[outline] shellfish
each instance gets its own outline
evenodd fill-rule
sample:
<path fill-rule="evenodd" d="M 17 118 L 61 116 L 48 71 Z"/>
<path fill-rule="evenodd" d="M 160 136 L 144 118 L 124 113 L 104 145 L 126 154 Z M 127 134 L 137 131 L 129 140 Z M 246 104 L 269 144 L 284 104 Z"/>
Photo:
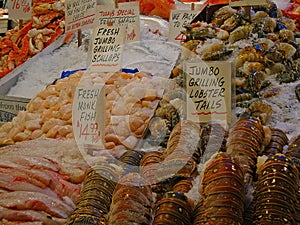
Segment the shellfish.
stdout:
<path fill-rule="evenodd" d="M 300 84 L 297 84 L 295 88 L 295 93 L 296 97 L 300 103 Z"/>
<path fill-rule="evenodd" d="M 295 212 L 296 194 L 298 190 L 299 182 L 299 173 L 294 163 L 289 158 L 282 154 L 278 153 L 268 159 L 258 170 L 258 180 L 255 189 L 254 199 L 255 201 L 255 219 L 253 224 L 261 225 L 262 224 L 283 224 L 295 224 L 294 216 Z"/>
<path fill-rule="evenodd" d="M 263 124 L 267 124 L 267 123 L 270 119 L 273 111 L 271 106 L 265 102 L 260 99 L 250 104 L 250 106 L 248 108 L 250 115 L 250 116 L 258 118 L 261 122 Z"/>
<path fill-rule="evenodd" d="M 212 24 L 219 26 L 220 25 L 227 19 L 234 15 L 237 11 L 231 7 L 229 6 L 224 6 L 222 7 L 216 11 L 215 11 L 213 15 Z"/>
<path fill-rule="evenodd" d="M 166 192 L 161 199 L 157 201 L 155 209 L 153 225 L 190 225 L 191 223 L 191 216 L 193 206 L 192 206 L 191 202 L 183 193 L 179 192 Z"/>
<path fill-rule="evenodd" d="M 219 50 L 215 52 L 209 52 L 202 55 L 202 59 L 205 60 L 220 60 L 224 58 L 226 56 L 230 55 L 233 51 L 234 50 L 224 48 L 224 49 Z"/>
<path fill-rule="evenodd" d="M 126 225 L 133 224 L 141 224 L 150 225 L 152 221 L 152 216 L 154 204 L 154 200 L 152 192 L 145 179 L 141 177 L 139 173 L 128 173 L 121 178 L 116 186 L 112 196 L 112 203 L 108 215 L 108 225 L 113 225 L 122 224 Z"/>
<path fill-rule="evenodd" d="M 242 118 L 236 122 L 230 130 L 228 135 L 226 147 L 227 147 L 226 152 L 230 154 L 238 160 L 244 171 L 245 175 L 245 183 L 252 183 L 253 178 L 255 175 L 257 158 L 260 151 L 261 151 L 264 138 L 264 131 L 262 123 L 258 119 L 252 118 Z"/>
<path fill-rule="evenodd" d="M 250 36 L 253 29 L 254 28 L 250 25 L 243 25 L 245 26 L 240 26 L 233 30 L 230 34 L 228 40 L 230 44 L 234 43 L 239 40 L 247 38 Z"/>
<path fill-rule="evenodd" d="M 243 66 L 245 62 L 263 62 L 262 51 L 252 46 L 246 46 L 239 52 L 236 58 L 236 60 L 235 62 L 237 67 L 239 67 Z"/>
<path fill-rule="evenodd" d="M 271 126 L 271 139 L 268 145 L 264 147 L 263 154 L 268 155 L 274 155 L 277 153 L 282 153 L 283 151 L 284 146 L 287 145 L 289 140 L 285 133 L 285 132 L 278 128 L 272 128 Z"/>
<path fill-rule="evenodd" d="M 299 172 L 300 170 L 300 135 L 291 139 L 290 144 L 289 142 L 288 149 L 286 155 L 291 158 L 291 159 L 295 164 L 298 169 Z M 296 203 L 295 208 L 296 212 L 294 218 L 296 222 L 296 224 L 299 224 L 300 222 L 300 185 L 296 194 Z"/>
<path fill-rule="evenodd" d="M 199 154 L 201 158 L 199 156 L 198 161 L 200 158 L 203 163 L 208 160 L 214 154 L 219 151 L 224 152 L 226 148 L 226 143 L 228 135 L 228 130 L 223 126 L 219 123 L 215 122 L 208 122 L 210 123 L 203 124 L 201 125 L 202 129 L 201 130 L 201 134 L 199 144 L 199 150 L 200 150 Z"/>
<path fill-rule="evenodd" d="M 112 199 L 112 195 L 116 185 L 119 175 L 115 169 L 115 168 L 109 165 L 97 165 L 94 167 L 92 167 L 87 170 L 85 179 L 83 187 L 80 196 L 80 200 L 76 207 L 76 208 L 66 223 L 66 225 L 87 224 L 107 225 L 106 215 L 109 211 Z"/>
<path fill-rule="evenodd" d="M 145 153 L 145 152 L 137 150 L 127 150 L 120 156 L 119 161 L 122 162 L 122 166 L 124 166 L 126 171 L 137 172 L 139 172 L 140 161 Z"/>
<path fill-rule="evenodd" d="M 258 97 L 262 86 L 263 81 L 266 75 L 265 72 L 253 69 L 254 71 L 249 74 L 245 81 L 244 86 L 243 84 L 243 89 L 247 91 L 247 92 L 252 94 L 254 97 Z"/>
<path fill-rule="evenodd" d="M 236 12 L 238 13 L 236 13 L 232 16 L 225 20 L 223 24 L 220 27 L 220 28 L 230 32 L 231 31 L 233 30 L 238 26 L 247 24 L 248 22 L 244 16 L 240 13 Z"/>
<path fill-rule="evenodd" d="M 163 157 L 163 153 L 162 153 L 158 151 L 152 151 L 150 152 L 146 152 L 140 162 L 140 172 L 145 179 L 146 179 L 148 183 L 154 191 L 156 190 L 161 191 L 163 187 L 160 185 L 160 181 L 157 179 L 156 174 L 157 170 L 160 166 L 161 161 L 162 163 Z"/>
<path fill-rule="evenodd" d="M 290 43 L 294 41 L 295 39 L 294 32 L 288 29 L 283 29 L 281 30 L 280 30 L 278 34 L 280 39 L 282 42 L 286 42 Z"/>
<path fill-rule="evenodd" d="M 243 170 L 239 163 L 232 158 L 229 154 L 223 153 L 219 153 L 209 161 L 206 165 L 199 190 L 201 195 L 201 199 L 195 208 L 194 213 L 194 225 L 211 224 L 225 224 L 238 225 L 243 222 L 244 204 L 244 183 L 243 179 L 244 175 Z"/>

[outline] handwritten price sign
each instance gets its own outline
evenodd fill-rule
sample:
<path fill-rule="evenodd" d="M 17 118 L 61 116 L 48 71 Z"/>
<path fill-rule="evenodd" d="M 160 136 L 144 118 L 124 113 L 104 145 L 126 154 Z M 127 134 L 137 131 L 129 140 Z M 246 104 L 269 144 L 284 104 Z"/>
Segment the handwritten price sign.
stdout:
<path fill-rule="evenodd" d="M 102 137 L 104 131 L 103 124 L 104 119 L 103 118 L 105 107 L 104 89 L 102 85 L 92 87 L 78 86 L 75 92 L 74 98 L 73 109 L 73 125 L 74 136 L 77 144 L 91 144 L 93 145 L 102 146 Z"/>
<path fill-rule="evenodd" d="M 100 141 L 101 137 L 101 133 L 99 130 L 99 126 L 98 122 L 83 123 L 78 120 L 77 123 L 76 129 L 78 129 L 78 138 L 83 140 L 92 144 L 96 144 Z"/>
<path fill-rule="evenodd" d="M 9 0 L 8 3 L 8 7 L 9 17 L 13 19 L 17 19 L 30 20 L 32 16 L 32 0 Z"/>
<path fill-rule="evenodd" d="M 229 5 L 234 7 L 237 6 L 245 6 L 258 5 L 262 5 L 266 4 L 266 1 L 264 0 L 229 0 Z"/>
<path fill-rule="evenodd" d="M 184 30 L 184 26 L 189 24 L 195 17 L 199 13 L 198 11 L 186 10 L 172 10 L 171 12 L 171 16 L 169 28 L 170 30 L 168 40 L 176 43 L 179 44 L 182 42 L 186 39 L 185 35 L 182 34 L 181 31 Z"/>

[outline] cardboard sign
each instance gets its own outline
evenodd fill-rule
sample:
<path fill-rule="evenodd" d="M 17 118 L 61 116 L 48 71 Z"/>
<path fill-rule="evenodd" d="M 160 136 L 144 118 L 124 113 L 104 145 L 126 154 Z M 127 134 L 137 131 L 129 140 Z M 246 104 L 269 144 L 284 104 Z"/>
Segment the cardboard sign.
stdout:
<path fill-rule="evenodd" d="M 115 72 L 121 69 L 122 55 L 123 48 L 125 36 L 125 27 L 111 26 L 103 25 L 94 29 L 93 32 L 92 46 L 90 60 L 90 65 L 89 69 L 93 71 L 110 72 Z"/>
<path fill-rule="evenodd" d="M 230 124 L 231 114 L 231 62 L 216 61 L 206 62 L 200 61 L 202 62 L 184 62 L 184 71 L 187 77 L 186 81 L 187 93 L 187 119 L 193 121 L 199 122 L 218 121 L 226 121 Z"/>
<path fill-rule="evenodd" d="M 77 86 L 75 92 L 73 106 L 73 127 L 74 135 L 75 139 L 78 144 L 91 144 L 95 145 L 102 146 L 102 140 L 104 129 L 104 119 L 103 119 L 105 107 L 104 84 L 103 86 L 91 87 L 85 87 Z"/>
<path fill-rule="evenodd" d="M 95 23 L 96 13 L 96 0 L 66 0 L 65 5 L 65 11 L 66 33 L 72 32 L 80 29 L 91 28 L 93 27 Z"/>
<path fill-rule="evenodd" d="M 233 7 L 240 6 L 246 6 L 259 5 L 263 5 L 268 3 L 264 0 L 229 0 L 229 5 Z"/>
<path fill-rule="evenodd" d="M 211 5 L 226 4 L 228 4 L 229 0 L 208 0 L 208 4 Z"/>
<path fill-rule="evenodd" d="M 186 38 L 184 34 L 181 33 L 181 31 L 185 29 L 184 26 L 189 24 L 199 13 L 199 11 L 193 10 L 171 10 L 171 13 L 169 25 L 169 35 L 168 40 L 179 44 L 184 41 L 185 41 Z"/>
<path fill-rule="evenodd" d="M 108 4 L 106 5 L 99 5 L 97 8 L 97 21 L 96 26 L 110 25 L 124 27 L 126 28 L 126 37 L 125 42 L 139 41 L 140 39 L 140 18 L 139 16 L 140 12 L 139 7 L 139 3 L 138 1 L 136 2 L 130 2 L 120 3 L 118 4 L 118 8 L 115 8 L 115 5 Z"/>
<path fill-rule="evenodd" d="M 8 9 L 9 17 L 12 19 L 31 20 L 32 18 L 32 0 L 8 0 Z"/>
<path fill-rule="evenodd" d="M 17 117 L 18 112 L 26 110 L 26 106 L 29 102 L 31 100 L 27 98 L 23 98 L 4 96 L 0 95 L 0 126 L 7 122 L 10 122 L 16 115 Z"/>

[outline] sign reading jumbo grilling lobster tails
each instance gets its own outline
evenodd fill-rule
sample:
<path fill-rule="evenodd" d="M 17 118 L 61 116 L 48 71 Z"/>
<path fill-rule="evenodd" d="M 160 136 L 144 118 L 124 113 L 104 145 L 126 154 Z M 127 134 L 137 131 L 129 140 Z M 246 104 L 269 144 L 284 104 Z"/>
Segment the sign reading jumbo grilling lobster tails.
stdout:
<path fill-rule="evenodd" d="M 193 121 L 199 122 L 220 121 L 226 121 L 229 125 L 231 122 L 231 98 L 232 88 L 231 75 L 232 71 L 230 62 L 216 61 L 212 61 L 206 62 L 202 61 L 196 62 L 185 61 L 183 69 L 186 76 L 187 104 L 187 119 Z"/>

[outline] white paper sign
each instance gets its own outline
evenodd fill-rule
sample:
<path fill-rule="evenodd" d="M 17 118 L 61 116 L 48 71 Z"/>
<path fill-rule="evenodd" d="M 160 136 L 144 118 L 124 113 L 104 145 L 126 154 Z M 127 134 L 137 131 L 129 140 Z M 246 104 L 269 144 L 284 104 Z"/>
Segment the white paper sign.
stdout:
<path fill-rule="evenodd" d="M 95 23 L 96 13 L 96 0 L 66 0 L 65 5 L 65 11 L 66 33 L 72 32 L 81 29 L 90 28 L 94 27 Z"/>
<path fill-rule="evenodd" d="M 181 31 L 185 30 L 184 26 L 189 24 L 199 13 L 199 11 L 193 10 L 195 11 L 189 10 L 171 10 L 171 13 L 169 25 L 169 35 L 168 40 L 179 44 L 184 41 L 185 41 L 186 38 L 184 34 L 181 33 Z"/>
<path fill-rule="evenodd" d="M 8 0 L 8 9 L 9 17 L 12 19 L 31 20 L 32 18 L 32 0 Z"/>
<path fill-rule="evenodd" d="M 122 53 L 126 30 L 125 32 L 125 27 L 115 26 L 102 25 L 93 29 L 93 34 L 91 54 L 91 59 L 90 70 L 94 71 L 109 72 L 113 72 L 117 71 L 121 69 Z"/>
<path fill-rule="evenodd" d="M 231 114 L 231 63 L 223 61 L 214 61 L 206 62 L 200 61 L 202 62 L 184 62 L 184 71 L 187 76 L 186 83 L 188 99 L 187 100 L 187 119 L 192 121 L 201 122 L 205 122 L 219 120 L 226 121 L 230 124 Z"/>
<path fill-rule="evenodd" d="M 130 2 L 120 3 L 118 4 L 118 8 L 115 8 L 115 5 L 110 4 L 104 5 L 99 5 L 97 11 L 97 21 L 96 26 L 109 25 L 126 27 L 126 37 L 125 41 L 127 42 L 138 41 L 140 40 L 140 18 L 139 16 L 140 12 L 139 7 L 139 3 L 138 1 L 136 2 Z"/>
<path fill-rule="evenodd" d="M 267 3 L 265 0 L 229 0 L 229 5 L 234 7 L 237 6 L 244 6 L 259 5 L 263 5 Z"/>
<path fill-rule="evenodd" d="M 102 141 L 104 129 L 104 118 L 105 105 L 104 88 L 104 84 L 101 86 L 85 87 L 77 86 L 75 92 L 73 104 L 73 126 L 74 136 L 78 144 L 90 144 L 102 146 Z M 101 117 L 103 120 L 99 120 Z"/>

